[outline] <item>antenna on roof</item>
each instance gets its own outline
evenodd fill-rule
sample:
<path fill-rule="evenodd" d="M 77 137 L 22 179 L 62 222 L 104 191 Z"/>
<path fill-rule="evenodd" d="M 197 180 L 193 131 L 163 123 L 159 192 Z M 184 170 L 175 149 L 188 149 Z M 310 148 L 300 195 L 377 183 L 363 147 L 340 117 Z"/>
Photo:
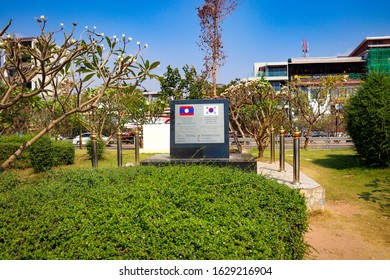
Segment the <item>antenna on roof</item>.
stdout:
<path fill-rule="evenodd" d="M 308 47 L 308 43 L 306 39 L 305 38 L 302 42 L 302 54 L 304 58 L 306 58 L 308 53 L 309 48 Z"/>

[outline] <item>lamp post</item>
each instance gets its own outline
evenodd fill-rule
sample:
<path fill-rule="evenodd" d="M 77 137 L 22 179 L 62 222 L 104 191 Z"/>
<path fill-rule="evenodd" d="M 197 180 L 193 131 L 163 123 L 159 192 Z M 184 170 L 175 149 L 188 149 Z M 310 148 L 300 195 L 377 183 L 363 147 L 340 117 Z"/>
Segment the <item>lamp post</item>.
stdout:
<path fill-rule="evenodd" d="M 118 167 L 121 167 L 122 165 L 122 136 L 120 127 L 118 127 L 117 132 L 117 157 Z"/>
<path fill-rule="evenodd" d="M 296 126 L 295 129 L 293 133 L 293 177 L 293 184 L 299 184 L 300 182 L 300 139 L 301 133 Z"/>
<path fill-rule="evenodd" d="M 274 128 L 272 124 L 270 130 L 270 134 L 271 140 L 270 138 L 271 147 L 270 152 L 271 150 L 271 156 L 270 163 L 275 163 L 275 139 Z"/>
<path fill-rule="evenodd" d="M 98 166 L 98 162 L 97 143 L 97 135 L 94 129 L 93 129 L 90 136 L 91 140 L 92 148 L 92 167 L 95 168 Z"/>
<path fill-rule="evenodd" d="M 139 151 L 140 147 L 139 134 L 139 132 L 137 128 L 135 131 L 135 161 L 136 165 L 139 165 L 140 161 Z"/>
<path fill-rule="evenodd" d="M 281 127 L 279 137 L 280 135 L 280 147 L 279 152 L 280 150 L 279 163 L 279 170 L 280 172 L 285 171 L 285 144 L 284 137 L 285 131 L 283 127 Z"/>

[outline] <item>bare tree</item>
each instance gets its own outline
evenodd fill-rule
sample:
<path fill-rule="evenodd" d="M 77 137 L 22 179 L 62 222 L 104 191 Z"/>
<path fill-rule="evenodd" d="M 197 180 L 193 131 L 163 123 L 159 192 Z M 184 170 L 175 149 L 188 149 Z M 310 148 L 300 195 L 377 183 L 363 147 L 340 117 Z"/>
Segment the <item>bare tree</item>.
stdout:
<path fill-rule="evenodd" d="M 222 34 L 222 29 L 221 25 L 225 17 L 229 15 L 238 7 L 238 0 L 205 0 L 204 5 L 198 8 L 198 16 L 200 20 L 201 29 L 200 42 L 199 47 L 200 45 L 201 50 L 205 52 L 204 62 L 205 72 L 208 77 L 212 75 L 213 94 L 213 98 L 217 98 L 217 72 L 219 67 L 223 66 L 226 56 L 223 51 L 223 46 L 221 32 Z"/>
<path fill-rule="evenodd" d="M 122 38 L 110 38 L 101 33 L 97 33 L 95 27 L 92 31 L 86 28 L 80 36 L 80 40 L 75 39 L 75 29 L 78 24 L 74 23 L 70 34 L 64 34 L 62 45 L 55 43 L 54 37 L 63 30 L 63 23 L 58 31 L 46 32 L 47 17 L 42 16 L 36 19 L 39 24 L 41 33 L 32 40 L 32 45 L 25 44 L 14 35 L 8 35 L 4 39 L 0 37 L 0 42 L 4 63 L 0 68 L 0 83 L 4 83 L 4 90 L 0 91 L 0 114 L 16 105 L 20 102 L 38 96 L 43 100 L 44 106 L 51 118 L 47 125 L 43 128 L 29 141 L 21 145 L 0 167 L 0 172 L 4 171 L 18 156 L 41 137 L 54 128 L 67 117 L 74 114 L 87 112 L 97 107 L 101 99 L 109 88 L 136 88 L 148 77 L 154 78 L 150 71 L 158 66 L 159 62 L 151 63 L 140 56 L 141 51 L 147 46 L 142 46 L 138 43 L 134 48 L 134 54 L 127 54 L 131 46 L 131 38 L 126 38 L 123 34 Z M 100 84 L 99 89 L 87 95 L 84 94 L 95 78 Z M 74 96 L 78 96 L 76 102 L 71 102 Z"/>

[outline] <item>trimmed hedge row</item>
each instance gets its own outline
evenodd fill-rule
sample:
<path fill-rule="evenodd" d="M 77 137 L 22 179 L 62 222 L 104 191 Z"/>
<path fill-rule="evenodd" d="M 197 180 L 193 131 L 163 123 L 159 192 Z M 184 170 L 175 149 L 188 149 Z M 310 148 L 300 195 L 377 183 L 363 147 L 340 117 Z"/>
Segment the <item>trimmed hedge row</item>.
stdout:
<path fill-rule="evenodd" d="M 226 259 L 302 259 L 307 248 L 304 237 L 307 227 L 307 212 L 304 199 L 297 191 L 258 175 L 230 169 L 208 166 L 140 166 L 131 168 L 66 170 L 40 174 L 39 179 L 24 182 L 11 174 L 0 174 L 0 212 L 4 214 L 0 222 L 0 259 L 129 259 L 149 260 L 184 259 L 189 260 Z"/>
<path fill-rule="evenodd" d="M 75 149 L 73 143 L 62 141 L 53 141 L 48 136 L 44 136 L 28 149 L 20 155 L 20 157 L 14 162 L 13 167 L 23 169 L 33 167 L 36 172 L 44 171 L 49 169 L 54 166 L 73 164 L 75 159 Z M 30 140 L 34 136 L 30 135 L 23 136 L 4 136 L 0 138 L 0 161 L 3 162 L 19 148 L 22 143 Z"/>

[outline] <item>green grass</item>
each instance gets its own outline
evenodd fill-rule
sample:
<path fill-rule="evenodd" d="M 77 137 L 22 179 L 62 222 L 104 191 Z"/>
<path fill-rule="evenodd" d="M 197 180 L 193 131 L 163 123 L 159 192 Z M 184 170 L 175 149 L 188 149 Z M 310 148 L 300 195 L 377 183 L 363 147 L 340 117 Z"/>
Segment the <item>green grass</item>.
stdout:
<path fill-rule="evenodd" d="M 312 149 L 305 150 L 301 149 L 301 171 L 316 181 L 325 188 L 327 200 L 340 201 L 345 201 L 360 204 L 361 206 L 372 207 L 386 215 L 390 215 L 390 168 L 375 168 L 366 166 L 359 158 L 354 150 L 350 149 L 322 150 Z M 293 155 L 292 150 L 286 150 L 286 162 L 292 165 Z M 269 160 L 269 152 L 267 152 L 264 160 Z M 254 154 L 258 151 L 250 151 Z M 277 159 L 279 155 L 277 150 Z"/>

